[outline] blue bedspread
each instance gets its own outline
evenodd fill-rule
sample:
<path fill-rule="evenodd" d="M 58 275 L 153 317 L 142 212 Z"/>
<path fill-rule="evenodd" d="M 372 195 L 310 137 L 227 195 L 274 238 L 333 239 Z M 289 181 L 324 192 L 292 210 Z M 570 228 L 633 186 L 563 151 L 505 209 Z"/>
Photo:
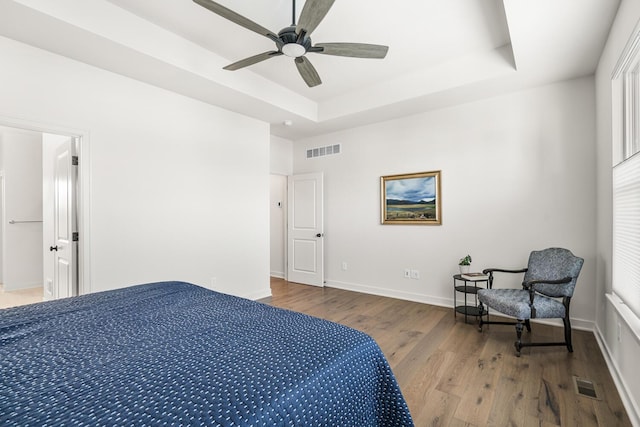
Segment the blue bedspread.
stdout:
<path fill-rule="evenodd" d="M 91 426 L 147 426 L 170 425 L 247 426 L 413 426 L 408 409 L 386 360 L 376 343 L 367 335 L 344 326 L 298 313 L 215 292 L 183 282 L 165 282 L 144 285 L 0 311 L 0 426 L 86 425 Z"/>

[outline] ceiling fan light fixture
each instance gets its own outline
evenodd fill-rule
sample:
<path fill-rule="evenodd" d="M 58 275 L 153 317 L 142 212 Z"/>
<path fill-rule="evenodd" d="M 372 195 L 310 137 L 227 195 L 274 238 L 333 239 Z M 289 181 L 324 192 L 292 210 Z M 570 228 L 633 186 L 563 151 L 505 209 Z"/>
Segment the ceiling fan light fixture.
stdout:
<path fill-rule="evenodd" d="M 306 56 L 306 52 L 328 55 L 361 58 L 384 58 L 388 50 L 387 46 L 358 43 L 323 43 L 313 46 L 310 35 L 327 14 L 336 0 L 306 0 L 297 25 L 295 21 L 296 13 L 295 0 L 292 0 L 292 25 L 284 28 L 276 34 L 243 16 L 225 7 L 213 0 L 192 0 L 197 4 L 230 21 L 267 38 L 276 44 L 277 49 L 261 53 L 236 62 L 222 68 L 234 71 L 266 60 L 277 56 L 284 55 L 292 58 L 300 75 L 309 87 L 314 87 L 322 83 L 317 71 Z"/>
<path fill-rule="evenodd" d="M 297 43 L 287 43 L 282 46 L 281 50 L 283 54 L 289 57 L 296 58 L 305 55 L 306 51 L 305 47 Z"/>

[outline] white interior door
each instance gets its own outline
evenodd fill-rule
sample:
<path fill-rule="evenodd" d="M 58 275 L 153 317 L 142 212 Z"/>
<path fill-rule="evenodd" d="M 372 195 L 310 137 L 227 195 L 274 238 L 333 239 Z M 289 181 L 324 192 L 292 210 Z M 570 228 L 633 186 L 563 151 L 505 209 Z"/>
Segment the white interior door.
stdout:
<path fill-rule="evenodd" d="M 53 285 L 56 298 L 62 298 L 77 295 L 77 271 L 76 267 L 77 257 L 77 242 L 74 238 L 75 224 L 75 179 L 76 167 L 74 166 L 73 145 L 71 137 L 56 150 L 54 172 L 54 243 L 49 250 L 54 253 L 54 281 Z"/>
<path fill-rule="evenodd" d="M 313 173 L 292 176 L 288 177 L 288 255 L 287 280 L 294 282 L 318 286 L 324 286 L 323 212 L 323 173 Z"/>

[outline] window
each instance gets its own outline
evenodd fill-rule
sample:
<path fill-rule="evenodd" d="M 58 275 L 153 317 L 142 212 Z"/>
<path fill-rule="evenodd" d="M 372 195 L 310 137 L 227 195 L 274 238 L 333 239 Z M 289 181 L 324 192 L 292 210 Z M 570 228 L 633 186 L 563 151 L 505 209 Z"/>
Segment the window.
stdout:
<path fill-rule="evenodd" d="M 640 153 L 635 155 L 615 166 L 613 170 L 613 292 L 640 318 Z"/>
<path fill-rule="evenodd" d="M 613 293 L 640 319 L 640 28 L 636 28 L 632 37 L 627 44 L 612 76 L 613 84 L 613 118 L 614 134 L 613 197 L 613 266 L 612 271 Z"/>
<path fill-rule="evenodd" d="M 640 89 L 640 55 L 634 55 L 638 57 L 633 61 L 631 69 L 623 73 L 622 77 L 623 89 L 623 113 L 622 117 L 623 121 L 623 135 L 621 147 L 622 155 L 623 160 L 629 158 L 640 150 L 640 107 L 639 103 L 640 99 L 639 93 Z"/>

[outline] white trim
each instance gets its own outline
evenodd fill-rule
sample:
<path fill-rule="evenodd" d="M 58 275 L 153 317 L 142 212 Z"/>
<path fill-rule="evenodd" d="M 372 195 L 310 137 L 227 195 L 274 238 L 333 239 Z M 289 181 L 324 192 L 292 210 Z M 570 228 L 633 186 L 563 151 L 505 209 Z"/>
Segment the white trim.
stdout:
<path fill-rule="evenodd" d="M 616 64 L 613 69 L 611 76 L 612 81 L 619 78 L 623 72 L 629 70 L 630 64 L 640 50 L 640 20 L 639 20 L 633 30 Z"/>
<path fill-rule="evenodd" d="M 453 309 L 454 302 L 453 298 L 447 298 L 437 297 L 421 294 L 390 290 L 367 285 L 358 284 L 336 281 L 327 281 L 325 285 L 327 287 L 393 298 L 443 307 Z M 593 321 L 571 318 L 572 329 L 594 332 L 595 325 Z M 532 322 L 554 326 L 563 327 L 562 322 L 551 319 L 531 319 Z"/>
<path fill-rule="evenodd" d="M 453 308 L 453 299 L 429 296 L 421 294 L 407 292 L 397 291 L 365 285 L 336 281 L 327 281 L 324 286 L 345 290 L 369 294 L 399 299 L 450 308 Z"/>
<path fill-rule="evenodd" d="M 34 282 L 31 282 L 15 283 L 10 286 L 4 284 L 4 290 L 7 291 L 15 291 L 36 288 L 43 288 L 43 286 L 42 281 L 38 281 Z"/>
<path fill-rule="evenodd" d="M 594 335 L 602 353 L 611 376 L 615 384 L 623 404 L 633 426 L 640 426 L 640 408 L 637 403 L 630 395 L 628 391 L 629 389 L 626 384 L 624 378 L 621 374 L 615 361 L 607 345 L 603 335 L 598 325 L 596 326 Z"/>
<path fill-rule="evenodd" d="M 271 291 L 270 289 L 267 291 L 257 291 L 249 293 L 245 295 L 240 296 L 251 300 L 257 301 L 272 297 Z"/>
<path fill-rule="evenodd" d="M 612 88 L 612 104 L 613 148 L 621 154 L 619 159 L 614 155 L 613 161 L 614 165 L 630 157 L 636 152 L 640 150 L 640 97 L 640 21 L 638 21 L 619 58 L 611 74 Z M 615 130 L 620 127 L 619 131 Z"/>
<path fill-rule="evenodd" d="M 44 133 L 49 133 L 76 137 L 80 138 L 77 155 L 79 160 L 78 178 L 79 182 L 78 195 L 78 210 L 77 214 L 78 228 L 80 235 L 78 257 L 79 270 L 78 289 L 79 294 L 86 294 L 92 291 L 90 247 L 90 208 L 91 204 L 90 191 L 91 186 L 90 177 L 90 144 L 89 131 L 60 125 L 13 117 L 0 113 L 0 126 L 4 126 L 27 130 Z"/>
<path fill-rule="evenodd" d="M 626 324 L 633 333 L 635 339 L 640 345 L 640 320 L 626 304 L 614 293 L 605 293 L 606 297 L 619 315 L 625 322 Z"/>
<path fill-rule="evenodd" d="M 594 333 L 595 325 L 593 321 L 584 320 L 584 319 L 571 318 L 571 329 L 585 331 Z M 561 320 L 551 319 L 531 319 L 531 323 L 537 323 L 547 325 L 560 327 L 564 327 L 564 326 Z"/>

